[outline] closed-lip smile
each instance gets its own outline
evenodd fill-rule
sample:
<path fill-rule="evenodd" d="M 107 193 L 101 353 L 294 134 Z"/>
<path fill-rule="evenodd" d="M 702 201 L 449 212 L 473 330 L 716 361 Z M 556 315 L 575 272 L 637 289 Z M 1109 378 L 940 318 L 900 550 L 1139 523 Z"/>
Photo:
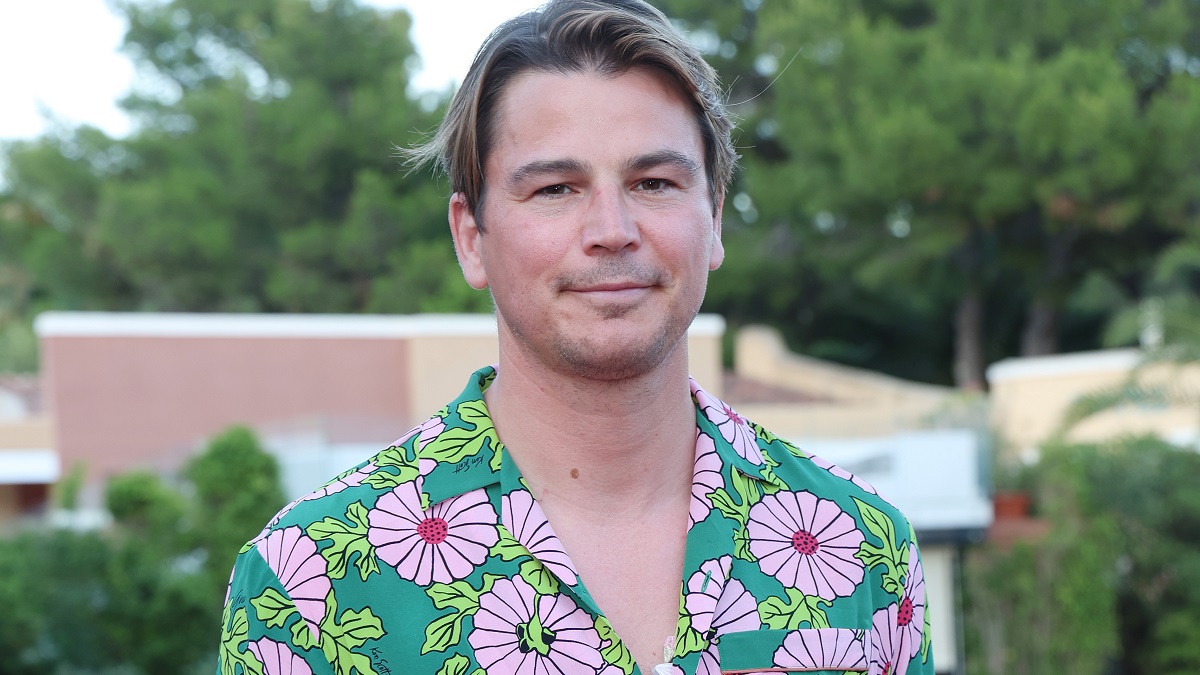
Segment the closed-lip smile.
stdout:
<path fill-rule="evenodd" d="M 613 281 L 566 289 L 570 291 L 583 293 L 594 292 L 614 292 L 647 288 L 648 284 L 643 282 L 629 281 Z"/>

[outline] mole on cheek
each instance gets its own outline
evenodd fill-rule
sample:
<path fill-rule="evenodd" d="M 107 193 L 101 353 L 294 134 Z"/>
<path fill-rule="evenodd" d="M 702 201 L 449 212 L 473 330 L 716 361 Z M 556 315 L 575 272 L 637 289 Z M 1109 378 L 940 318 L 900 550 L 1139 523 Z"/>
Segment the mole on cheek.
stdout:
<path fill-rule="evenodd" d="M 579 470 L 576 468 L 572 468 L 570 471 L 570 475 L 572 479 L 577 479 L 579 476 Z"/>

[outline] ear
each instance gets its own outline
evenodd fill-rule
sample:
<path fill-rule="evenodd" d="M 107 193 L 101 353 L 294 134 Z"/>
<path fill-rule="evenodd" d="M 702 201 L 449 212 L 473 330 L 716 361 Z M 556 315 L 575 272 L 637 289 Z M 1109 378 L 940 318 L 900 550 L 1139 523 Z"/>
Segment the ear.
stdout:
<path fill-rule="evenodd" d="M 456 254 L 465 279 L 476 290 L 486 288 L 488 284 L 483 262 L 483 243 L 481 233 L 474 215 L 468 205 L 464 194 L 457 192 L 452 195 L 449 205 L 448 219 Z"/>
<path fill-rule="evenodd" d="M 713 216 L 712 229 L 712 238 L 709 265 L 710 271 L 716 270 L 722 263 L 725 255 L 721 238 L 722 230 L 721 224 L 724 198 L 724 192 L 717 197 L 717 201 Z"/>

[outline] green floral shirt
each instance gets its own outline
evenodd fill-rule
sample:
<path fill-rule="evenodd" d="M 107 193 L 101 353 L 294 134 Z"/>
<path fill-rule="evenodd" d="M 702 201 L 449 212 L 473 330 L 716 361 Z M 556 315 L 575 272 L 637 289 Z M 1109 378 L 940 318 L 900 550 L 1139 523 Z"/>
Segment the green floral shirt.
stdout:
<path fill-rule="evenodd" d="M 496 371 L 478 370 L 458 399 L 378 455 L 288 506 L 239 553 L 225 603 L 218 675 L 391 675 L 574 674 L 629 675 L 639 668 L 596 604 L 495 431 L 482 396 Z M 912 529 L 904 517 L 861 479 L 798 449 L 744 418 L 691 382 L 697 414 L 696 454 L 674 656 L 654 673 L 710 675 L 728 672 L 865 672 L 874 675 L 932 674 L 923 573 Z"/>

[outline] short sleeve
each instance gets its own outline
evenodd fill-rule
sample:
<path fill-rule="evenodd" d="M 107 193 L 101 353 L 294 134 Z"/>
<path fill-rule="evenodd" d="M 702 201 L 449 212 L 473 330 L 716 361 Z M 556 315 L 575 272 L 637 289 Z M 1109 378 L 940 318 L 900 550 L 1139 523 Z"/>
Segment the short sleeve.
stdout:
<path fill-rule="evenodd" d="M 239 554 L 231 576 L 223 611 L 217 675 L 333 675 L 333 667 L 324 659 L 320 644 L 319 626 L 308 620 L 264 558 L 258 547 L 248 547 Z"/>

